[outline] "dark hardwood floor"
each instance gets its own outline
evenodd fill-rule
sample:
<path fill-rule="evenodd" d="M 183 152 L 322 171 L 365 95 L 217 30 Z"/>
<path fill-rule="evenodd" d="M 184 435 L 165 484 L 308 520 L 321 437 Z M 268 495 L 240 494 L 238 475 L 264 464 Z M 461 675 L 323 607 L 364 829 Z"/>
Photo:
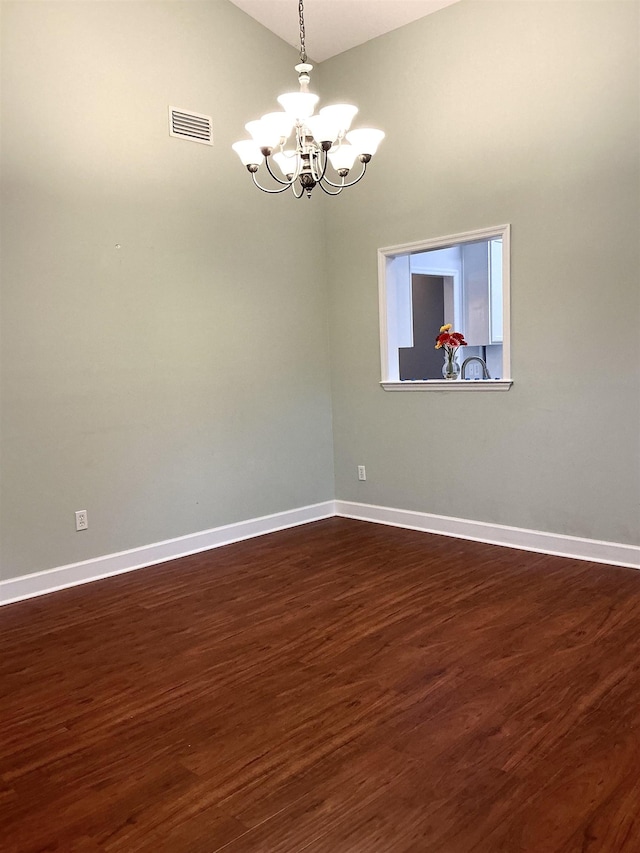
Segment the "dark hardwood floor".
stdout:
<path fill-rule="evenodd" d="M 5 853 L 217 853 L 566 853 L 640 851 L 640 573 L 370 524 L 334 518 L 13 605 L 0 609 L 0 849 Z"/>

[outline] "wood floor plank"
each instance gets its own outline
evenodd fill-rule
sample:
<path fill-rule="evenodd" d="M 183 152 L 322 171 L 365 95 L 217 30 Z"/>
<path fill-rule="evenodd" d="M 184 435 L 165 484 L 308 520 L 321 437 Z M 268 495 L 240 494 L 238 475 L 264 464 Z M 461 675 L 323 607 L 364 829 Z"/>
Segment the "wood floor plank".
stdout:
<path fill-rule="evenodd" d="M 640 573 L 343 519 L 336 517 L 0 609 L 0 850 L 10 853 L 425 853 L 639 853 L 640 841 Z"/>

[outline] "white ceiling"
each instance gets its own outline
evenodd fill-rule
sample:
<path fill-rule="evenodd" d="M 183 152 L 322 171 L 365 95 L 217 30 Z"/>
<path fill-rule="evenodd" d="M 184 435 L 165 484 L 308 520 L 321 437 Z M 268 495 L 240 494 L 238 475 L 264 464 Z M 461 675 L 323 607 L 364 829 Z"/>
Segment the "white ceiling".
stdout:
<path fill-rule="evenodd" d="M 305 41 L 307 53 L 311 61 L 320 62 L 454 3 L 459 0 L 304 0 Z M 298 0 L 230 0 L 234 4 L 296 49 L 300 49 Z"/>

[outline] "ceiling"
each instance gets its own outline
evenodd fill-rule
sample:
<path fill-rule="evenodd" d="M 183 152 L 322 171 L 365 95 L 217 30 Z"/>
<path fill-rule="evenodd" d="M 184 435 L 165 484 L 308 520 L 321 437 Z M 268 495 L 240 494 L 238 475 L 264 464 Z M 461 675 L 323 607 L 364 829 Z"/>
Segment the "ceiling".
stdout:
<path fill-rule="evenodd" d="M 304 7 L 305 35 L 306 50 L 311 61 L 320 62 L 454 3 L 459 0 L 306 0 Z M 300 45 L 298 0 L 230 0 L 238 7 L 292 46 L 298 49 Z"/>

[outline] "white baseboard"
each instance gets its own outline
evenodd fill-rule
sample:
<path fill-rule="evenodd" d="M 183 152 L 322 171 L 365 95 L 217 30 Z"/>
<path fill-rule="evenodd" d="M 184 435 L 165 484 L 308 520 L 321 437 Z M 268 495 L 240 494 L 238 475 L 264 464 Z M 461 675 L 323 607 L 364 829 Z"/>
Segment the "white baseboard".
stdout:
<path fill-rule="evenodd" d="M 489 544 L 613 565 L 640 569 L 640 546 L 587 539 L 432 514 L 337 500 L 321 503 L 219 527 L 174 539 L 6 580 L 0 582 L 0 606 L 208 550 L 250 538 L 334 516 L 339 516 L 482 542 Z"/>
<path fill-rule="evenodd" d="M 76 563 L 50 569 L 11 579 L 0 581 L 0 605 L 7 604 L 171 560 L 265 534 L 334 516 L 335 506 L 333 500 L 321 503 L 244 521 L 153 544 Z"/>
<path fill-rule="evenodd" d="M 640 569 L 640 546 L 588 539 L 496 524 L 366 504 L 337 500 L 335 504 L 335 513 L 340 516 L 396 526 L 524 550 L 631 568 Z"/>

